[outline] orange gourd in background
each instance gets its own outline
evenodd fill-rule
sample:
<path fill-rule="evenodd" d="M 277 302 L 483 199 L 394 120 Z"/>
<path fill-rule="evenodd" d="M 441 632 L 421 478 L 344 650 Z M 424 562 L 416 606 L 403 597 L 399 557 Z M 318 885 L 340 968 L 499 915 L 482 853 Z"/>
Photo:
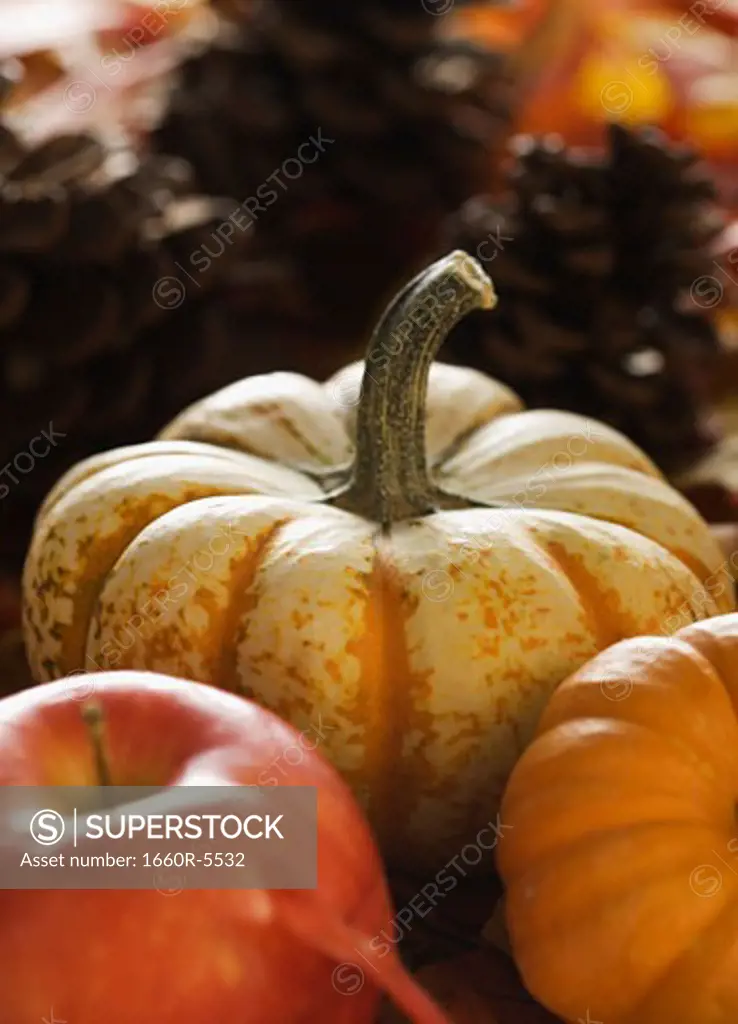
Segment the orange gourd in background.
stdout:
<path fill-rule="evenodd" d="M 711 162 L 729 205 L 738 183 L 738 85 L 732 43 L 738 35 L 738 7 L 728 0 L 689 5 L 675 0 L 606 0 L 597 4 L 584 0 L 523 0 L 508 7 L 481 3 L 458 11 L 448 22 L 448 30 L 510 53 L 519 72 L 522 92 L 515 130 L 537 134 L 556 132 L 572 145 L 600 146 L 604 122 L 614 119 L 633 124 L 656 124 L 673 138 L 687 141 L 702 151 Z"/>

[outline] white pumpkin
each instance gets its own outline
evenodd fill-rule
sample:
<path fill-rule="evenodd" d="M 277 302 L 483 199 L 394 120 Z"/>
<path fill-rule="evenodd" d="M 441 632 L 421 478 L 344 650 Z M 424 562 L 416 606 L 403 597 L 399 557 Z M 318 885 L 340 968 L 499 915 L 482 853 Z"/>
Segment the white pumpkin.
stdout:
<path fill-rule="evenodd" d="M 430 363 L 449 328 L 471 309 L 495 303 L 491 283 L 471 257 L 456 252 L 419 275 L 391 304 L 370 345 L 366 363 L 351 365 L 324 385 L 286 372 L 241 381 L 187 408 L 155 441 L 91 458 L 64 476 L 40 512 L 23 579 L 26 639 L 34 677 L 42 681 L 84 669 L 134 668 L 184 676 L 255 698 L 305 731 L 305 743 L 319 743 L 361 797 L 390 859 L 417 866 L 442 863 L 470 842 L 491 850 L 500 793 L 554 686 L 602 648 L 626 636 L 673 631 L 689 621 L 733 608 L 732 590 L 705 587 L 723 560 L 707 526 L 642 453 L 621 435 L 597 422 L 557 411 L 524 411 L 513 392 L 475 370 Z"/>

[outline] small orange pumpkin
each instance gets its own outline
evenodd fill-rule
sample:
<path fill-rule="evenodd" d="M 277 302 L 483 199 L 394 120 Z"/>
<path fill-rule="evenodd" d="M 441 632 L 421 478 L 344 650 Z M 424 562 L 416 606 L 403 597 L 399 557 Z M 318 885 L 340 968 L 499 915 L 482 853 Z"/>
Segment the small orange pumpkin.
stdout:
<path fill-rule="evenodd" d="M 624 640 L 597 656 L 556 689 L 540 721 L 537 736 L 512 773 L 501 807 L 506 839 L 497 846 L 498 865 L 507 887 L 506 908 L 512 949 L 528 988 L 546 1007 L 570 1021 L 600 1021 L 615 1024 L 734 1024 L 738 1017 L 738 829 L 735 816 L 738 787 L 738 615 L 730 614 L 689 626 L 672 636 Z"/>

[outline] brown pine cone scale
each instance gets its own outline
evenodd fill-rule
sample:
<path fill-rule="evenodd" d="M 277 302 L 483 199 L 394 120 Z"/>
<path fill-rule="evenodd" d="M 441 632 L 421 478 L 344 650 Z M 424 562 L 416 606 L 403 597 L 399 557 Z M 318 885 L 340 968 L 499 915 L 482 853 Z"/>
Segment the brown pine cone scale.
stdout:
<path fill-rule="evenodd" d="M 489 50 L 442 34 L 443 18 L 432 17 L 418 0 L 352 0 L 264 0 L 259 4 L 217 3 L 233 22 L 223 22 L 212 40 L 193 48 L 174 79 L 164 116 L 151 141 L 157 151 L 181 155 L 194 167 L 199 185 L 206 192 L 232 196 L 240 202 L 276 188 L 277 194 L 257 212 L 252 239 L 259 259 L 285 262 L 297 288 L 328 323 L 339 323 L 351 334 L 368 330 L 389 294 L 435 247 L 443 218 L 490 181 L 510 126 L 515 89 L 504 57 Z M 329 141 L 301 161 L 302 147 L 317 136 Z M 293 162 L 299 166 L 282 188 L 273 182 Z"/>
<path fill-rule="evenodd" d="M 34 459 L 33 473 L 19 476 L 4 499 L 4 531 L 0 547 L 0 563 L 17 567 L 22 559 L 34 510 L 57 477 L 75 460 L 108 447 L 147 439 L 185 404 L 231 379 L 221 321 L 226 314 L 223 282 L 242 242 L 238 238 L 191 284 L 182 272 L 185 262 L 201 246 L 212 244 L 233 203 L 195 197 L 190 173 L 181 160 L 152 157 L 141 162 L 129 149 L 114 150 L 100 139 L 84 134 L 60 135 L 31 148 L 5 126 L 0 133 L 0 405 L 3 426 L 0 467 L 24 463 L 31 439 L 52 428 L 60 439 L 43 458 Z M 169 283 L 169 292 L 157 290 L 157 282 Z"/>
<path fill-rule="evenodd" d="M 599 154 L 565 147 L 558 138 L 514 139 L 507 194 L 497 203 L 482 196 L 468 202 L 448 224 L 444 248 L 463 248 L 479 258 L 495 282 L 500 301 L 494 312 L 474 314 L 455 329 L 444 350 L 458 360 L 478 367 L 510 384 L 530 406 L 569 409 L 604 420 L 630 436 L 668 473 L 687 466 L 714 442 L 714 431 L 703 413 L 720 352 L 719 338 L 707 312 L 689 301 L 693 281 L 711 270 L 710 244 L 723 226 L 714 186 L 691 150 L 671 144 L 655 130 L 633 130 L 614 124 L 609 127 L 607 152 Z"/>

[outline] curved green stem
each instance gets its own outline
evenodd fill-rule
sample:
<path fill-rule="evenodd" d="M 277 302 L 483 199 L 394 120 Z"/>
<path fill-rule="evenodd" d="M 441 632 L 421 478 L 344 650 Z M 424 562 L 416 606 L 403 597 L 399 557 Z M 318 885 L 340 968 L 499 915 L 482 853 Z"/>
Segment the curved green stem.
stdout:
<path fill-rule="evenodd" d="M 438 496 L 428 471 L 425 436 L 426 402 L 430 367 L 440 347 L 452 328 L 474 309 L 492 309 L 497 302 L 492 283 L 478 262 L 462 251 L 455 251 L 424 270 L 393 299 L 373 333 L 366 357 L 356 426 L 356 455 L 351 483 L 330 501 L 334 504 L 380 523 L 385 530 L 399 520 L 421 516 L 438 508 Z"/>

